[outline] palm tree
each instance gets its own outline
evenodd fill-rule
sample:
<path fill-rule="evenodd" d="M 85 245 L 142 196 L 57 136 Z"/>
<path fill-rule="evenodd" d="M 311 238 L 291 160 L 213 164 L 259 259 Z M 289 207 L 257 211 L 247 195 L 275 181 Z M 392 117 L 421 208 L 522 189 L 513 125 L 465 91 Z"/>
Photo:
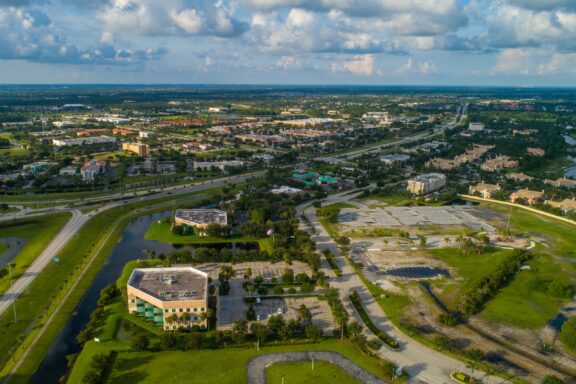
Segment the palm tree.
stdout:
<path fill-rule="evenodd" d="M 446 245 L 449 245 L 451 243 L 451 239 L 449 237 L 445 237 L 444 240 L 443 240 Z"/>

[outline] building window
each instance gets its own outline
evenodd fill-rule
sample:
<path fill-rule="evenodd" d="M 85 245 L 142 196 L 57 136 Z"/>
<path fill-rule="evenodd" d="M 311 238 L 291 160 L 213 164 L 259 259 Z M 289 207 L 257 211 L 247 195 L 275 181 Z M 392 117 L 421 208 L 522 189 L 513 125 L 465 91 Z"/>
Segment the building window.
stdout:
<path fill-rule="evenodd" d="M 169 309 L 165 309 L 164 312 L 167 313 L 169 312 Z"/>
<path fill-rule="evenodd" d="M 186 308 L 186 312 L 190 312 L 192 310 L 190 308 Z"/>
<path fill-rule="evenodd" d="M 196 316 L 195 315 L 193 319 L 195 320 L 193 321 L 198 321 L 198 317 Z"/>
<path fill-rule="evenodd" d="M 205 308 L 201 308 L 201 312 L 204 312 L 205 310 Z"/>
<path fill-rule="evenodd" d="M 176 311 L 176 309 L 172 309 L 172 312 L 175 313 Z"/>
<path fill-rule="evenodd" d="M 181 308 L 180 307 L 179 312 L 183 312 L 183 309 Z"/>
<path fill-rule="evenodd" d="M 198 308 L 194 308 L 194 312 L 197 312 Z"/>
<path fill-rule="evenodd" d="M 169 326 L 165 326 L 165 330 L 169 330 L 171 328 Z"/>

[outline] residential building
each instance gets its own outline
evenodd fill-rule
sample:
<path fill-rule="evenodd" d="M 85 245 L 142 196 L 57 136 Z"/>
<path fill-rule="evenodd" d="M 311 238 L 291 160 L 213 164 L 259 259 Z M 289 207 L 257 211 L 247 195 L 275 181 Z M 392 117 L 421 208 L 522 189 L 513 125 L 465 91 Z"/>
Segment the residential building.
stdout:
<path fill-rule="evenodd" d="M 546 204 L 556 208 L 560 208 L 563 213 L 573 212 L 576 211 L 576 201 L 573 197 L 573 199 L 564 199 L 563 201 L 559 202 L 548 200 L 544 203 Z"/>
<path fill-rule="evenodd" d="M 125 151 L 127 151 L 135 153 L 139 156 L 145 157 L 149 155 L 149 151 L 150 151 L 149 147 L 147 144 L 139 143 L 123 143 L 121 148 Z"/>
<path fill-rule="evenodd" d="M 522 189 L 512 193 L 509 198 L 509 202 L 515 203 L 519 200 L 525 201 L 528 205 L 532 205 L 542 200 L 544 195 L 543 191 L 535 191 L 527 189 Z"/>
<path fill-rule="evenodd" d="M 208 291 L 208 274 L 190 267 L 171 267 L 169 268 L 156 268 L 134 269 L 127 283 L 127 303 L 129 313 L 142 317 L 166 331 L 182 328 L 189 329 L 193 326 L 205 327 L 207 323 L 206 315 L 208 307 L 207 295 Z"/>
<path fill-rule="evenodd" d="M 99 175 L 103 173 L 105 169 L 105 165 L 103 161 L 93 159 L 88 161 L 81 167 L 80 172 L 82 177 L 85 182 L 89 182 L 93 181 Z"/>
<path fill-rule="evenodd" d="M 512 131 L 513 135 L 522 135 L 524 136 L 535 135 L 539 134 L 539 130 L 535 129 L 523 129 L 521 130 L 515 129 Z"/>
<path fill-rule="evenodd" d="M 507 156 L 500 156 L 487 160 L 481 165 L 481 169 L 487 171 L 496 171 L 509 168 L 515 168 L 519 166 L 518 161 L 514 160 Z"/>
<path fill-rule="evenodd" d="M 441 190 L 445 187 L 446 183 L 446 176 L 442 174 L 438 173 L 429 173 L 420 175 L 408 180 L 407 190 L 413 194 L 418 195 L 426 195 Z"/>
<path fill-rule="evenodd" d="M 550 180 L 546 179 L 544 182 L 555 187 L 574 188 L 576 188 L 576 180 L 571 179 L 567 178 L 561 178 L 554 180 Z"/>
<path fill-rule="evenodd" d="M 541 157 L 545 156 L 546 153 L 544 149 L 540 148 L 530 147 L 528 149 L 527 147 L 527 152 L 535 156 Z"/>
<path fill-rule="evenodd" d="M 205 229 L 211 224 L 217 224 L 221 226 L 227 226 L 227 212 L 217 209 L 177 209 L 175 214 L 174 221 L 176 225 L 186 225 L 200 229 Z"/>
<path fill-rule="evenodd" d="M 518 181 L 522 182 L 527 181 L 531 181 L 535 178 L 522 173 L 507 173 L 505 177 L 510 180 Z"/>
<path fill-rule="evenodd" d="M 99 135 L 106 134 L 110 132 L 110 129 L 104 128 L 95 128 L 93 129 L 85 129 L 77 131 L 76 130 L 76 134 L 78 137 L 89 136 L 94 136 Z"/>
<path fill-rule="evenodd" d="M 482 197 L 487 199 L 491 198 L 494 193 L 500 191 L 502 189 L 499 184 L 498 184 L 479 183 L 479 184 L 472 186 L 469 187 L 469 194 L 473 195 L 478 194 Z"/>
<path fill-rule="evenodd" d="M 114 128 L 113 130 L 112 128 L 112 133 L 115 134 L 123 136 L 137 135 L 138 133 L 137 131 L 119 128 Z"/>

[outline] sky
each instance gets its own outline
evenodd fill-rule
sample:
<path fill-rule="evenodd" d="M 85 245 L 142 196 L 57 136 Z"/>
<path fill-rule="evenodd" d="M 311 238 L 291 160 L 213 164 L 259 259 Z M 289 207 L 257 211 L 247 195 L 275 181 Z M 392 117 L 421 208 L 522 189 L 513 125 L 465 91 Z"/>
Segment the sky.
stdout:
<path fill-rule="evenodd" d="M 98 83 L 195 84 L 314 84 L 544 86 L 576 86 L 576 0 L 0 0 L 0 83 Z"/>

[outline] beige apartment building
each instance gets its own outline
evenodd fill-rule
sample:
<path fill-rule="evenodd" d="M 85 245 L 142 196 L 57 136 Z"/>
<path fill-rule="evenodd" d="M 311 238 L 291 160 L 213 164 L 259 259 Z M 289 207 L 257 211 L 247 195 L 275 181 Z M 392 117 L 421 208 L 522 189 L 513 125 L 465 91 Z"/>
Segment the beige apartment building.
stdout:
<path fill-rule="evenodd" d="M 519 200 L 525 200 L 528 205 L 532 205 L 542 200 L 544 195 L 543 191 L 535 191 L 531 190 L 527 189 L 522 189 L 515 192 L 510 195 L 509 200 L 510 202 L 515 203 Z"/>
<path fill-rule="evenodd" d="M 413 178 L 408 180 L 407 190 L 415 195 L 426 195 L 441 190 L 445 187 L 446 183 L 446 177 L 444 174 L 436 173 L 430 173 L 428 174 L 419 175 Z"/>
<path fill-rule="evenodd" d="M 482 197 L 488 199 L 492 197 L 495 192 L 501 191 L 501 188 L 499 184 L 497 184 L 479 183 L 479 184 L 472 186 L 469 187 L 469 192 L 472 196 L 473 195 L 477 193 Z"/>
<path fill-rule="evenodd" d="M 207 323 L 206 316 L 208 305 L 207 299 L 208 285 L 208 274 L 190 267 L 171 267 L 169 268 L 154 268 L 134 269 L 127 284 L 127 301 L 129 313 L 142 317 L 166 331 L 182 328 L 189 329 L 193 326 L 205 327 Z"/>

